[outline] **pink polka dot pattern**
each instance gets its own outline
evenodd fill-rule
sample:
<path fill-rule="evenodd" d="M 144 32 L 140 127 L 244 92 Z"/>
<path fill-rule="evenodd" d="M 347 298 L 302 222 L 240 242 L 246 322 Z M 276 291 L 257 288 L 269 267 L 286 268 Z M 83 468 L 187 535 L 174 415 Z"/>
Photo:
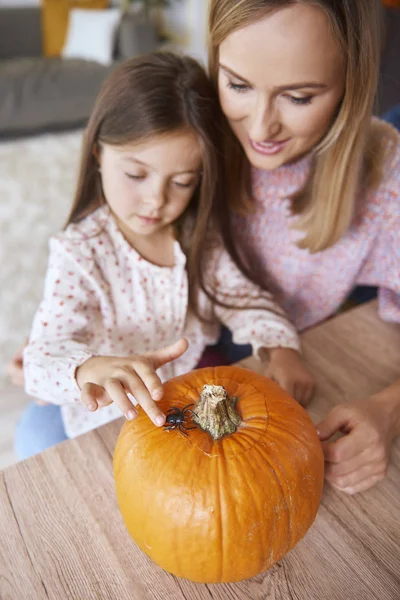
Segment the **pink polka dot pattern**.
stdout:
<path fill-rule="evenodd" d="M 174 267 L 160 267 L 146 261 L 129 245 L 106 208 L 101 208 L 77 224 L 50 240 L 50 255 L 43 299 L 35 317 L 29 343 L 24 352 L 25 389 L 32 396 L 51 403 L 62 405 L 62 414 L 67 436 L 73 437 L 121 416 L 115 404 L 90 414 L 80 402 L 80 393 L 75 378 L 76 369 L 93 355 L 107 355 L 124 356 L 155 350 L 172 343 L 183 336 L 189 340 L 189 348 L 183 356 L 159 369 L 160 377 L 165 380 L 195 368 L 206 345 L 215 343 L 218 338 L 221 321 L 234 330 L 234 338 L 239 343 L 252 343 L 254 348 L 282 346 L 298 348 L 298 338 L 294 329 L 272 301 L 270 296 L 249 283 L 235 268 L 225 252 L 217 248 L 210 251 L 209 270 L 206 275 L 211 284 L 218 284 L 219 294 L 227 295 L 236 306 L 249 306 L 253 303 L 262 308 L 241 310 L 215 307 L 213 320 L 210 324 L 202 322 L 188 310 L 188 281 L 186 269 L 186 258 L 179 244 L 174 242 L 175 262 Z M 203 310 L 212 313 L 209 299 L 202 293 L 200 300 Z"/>

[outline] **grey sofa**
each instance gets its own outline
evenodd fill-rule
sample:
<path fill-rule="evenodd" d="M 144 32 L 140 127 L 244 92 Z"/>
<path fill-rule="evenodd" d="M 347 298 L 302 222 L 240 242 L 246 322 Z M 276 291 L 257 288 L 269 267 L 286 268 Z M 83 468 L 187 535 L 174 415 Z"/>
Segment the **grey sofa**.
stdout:
<path fill-rule="evenodd" d="M 42 57 L 40 8 L 0 8 L 0 138 L 12 138 L 30 135 L 48 131 L 67 130 L 83 126 L 86 122 L 102 82 L 112 66 L 106 67 L 98 63 L 84 60 L 49 58 Z M 119 61 L 156 48 L 158 43 L 154 30 L 149 24 L 141 22 L 135 16 L 127 14 L 123 18 L 116 37 L 115 52 L 115 60 Z"/>
<path fill-rule="evenodd" d="M 40 8 L 0 8 L 0 138 L 12 138 L 47 131 L 65 130 L 83 126 L 86 122 L 101 84 L 110 69 L 94 62 L 43 58 L 41 50 Z M 381 73 L 375 113 L 382 114 L 400 102 L 400 10 L 387 8 L 385 12 L 387 31 L 381 66 Z M 132 15 L 125 15 L 117 35 L 115 50 L 115 61 L 121 60 L 155 49 L 158 44 L 154 30 L 146 24 L 140 22 Z"/>

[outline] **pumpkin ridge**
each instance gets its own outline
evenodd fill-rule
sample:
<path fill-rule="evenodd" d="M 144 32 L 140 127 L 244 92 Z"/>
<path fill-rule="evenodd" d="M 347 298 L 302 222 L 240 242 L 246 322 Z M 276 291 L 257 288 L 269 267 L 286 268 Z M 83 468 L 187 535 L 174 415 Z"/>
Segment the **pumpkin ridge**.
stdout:
<path fill-rule="evenodd" d="M 240 411 L 241 421 L 240 427 L 245 428 L 250 425 L 251 428 L 251 420 L 261 420 L 266 422 L 264 430 L 260 428 L 260 432 L 266 432 L 269 426 L 270 418 L 270 412 L 268 408 L 268 404 L 267 399 L 264 394 L 263 398 L 263 402 L 265 409 L 265 415 L 250 416 L 246 418 L 243 414 L 243 410 Z M 250 394 L 248 394 L 245 396 L 239 397 L 236 408 L 241 409 L 241 403 L 245 403 Z M 252 388 L 254 394 L 261 394 L 260 390 L 255 387 L 251 382 L 248 386 Z M 256 426 L 254 429 L 258 429 Z"/>
<path fill-rule="evenodd" d="M 217 485 L 218 493 L 216 494 L 216 498 L 218 501 L 218 507 L 216 507 L 217 513 L 219 516 L 218 525 L 219 523 L 219 534 L 217 537 L 219 544 L 220 550 L 219 555 L 220 555 L 218 580 L 221 580 L 224 572 L 225 557 L 226 545 L 224 546 L 223 541 L 226 537 L 223 537 L 224 531 L 224 516 L 221 511 L 222 504 L 221 499 L 221 495 L 223 492 L 222 486 L 220 485 L 221 481 L 221 475 L 220 471 L 223 464 L 220 460 L 217 464 Z"/>
<path fill-rule="evenodd" d="M 153 483 L 155 483 L 155 487 L 160 488 L 160 481 L 162 481 L 164 473 L 166 469 L 170 468 L 170 463 L 175 459 L 176 461 L 176 455 L 173 453 L 167 453 L 167 459 L 163 463 L 163 467 L 157 474 L 157 480 Z M 148 496 L 147 499 L 146 511 L 150 514 L 155 514 L 155 510 L 151 508 L 155 503 L 155 495 L 150 495 L 150 502 Z M 151 554 L 152 546 L 149 547 L 146 541 L 148 536 L 148 529 L 145 525 L 143 533 L 143 537 L 141 547 L 145 544 L 150 552 L 150 558 Z M 176 533 L 180 533 L 181 531 L 180 527 L 176 527 L 174 531 L 176 537 Z M 175 546 L 177 543 L 181 544 L 182 542 L 175 537 Z M 176 561 L 178 558 L 179 565 L 180 570 L 181 568 L 180 557 L 175 557 Z M 148 521 L 151 530 L 152 524 Z M 155 430 L 157 432 L 159 428 Z M 150 536 L 151 538 L 151 531 Z"/>
<path fill-rule="evenodd" d="M 260 456 L 263 461 L 268 464 L 270 471 L 278 485 L 282 496 L 285 502 L 285 510 L 287 526 L 288 534 L 288 539 L 286 548 L 279 557 L 274 559 L 274 562 L 278 560 L 288 552 L 292 547 L 291 543 L 292 537 L 292 525 L 291 521 L 290 510 L 286 495 L 285 490 L 273 464 L 271 464 L 270 458 L 265 452 L 265 454 L 261 452 L 259 446 L 255 450 Z M 265 444 L 261 444 L 265 447 Z"/>
<path fill-rule="evenodd" d="M 301 474 L 301 464 L 313 463 L 321 461 L 323 466 L 323 458 L 322 447 L 318 455 L 311 451 L 309 446 L 305 446 L 304 442 L 295 438 L 299 445 L 299 448 L 295 448 L 292 453 L 292 468 L 296 471 L 299 476 L 295 487 L 291 490 L 290 497 L 291 501 L 288 507 L 291 519 L 293 515 L 292 500 L 292 492 L 295 496 L 302 493 L 303 497 L 307 495 L 304 491 L 305 483 L 311 484 L 313 492 L 311 495 L 311 500 L 315 494 L 317 477 L 312 475 L 307 472 Z M 273 443 L 276 446 L 275 451 L 279 456 L 287 447 L 287 440 L 275 436 Z M 315 520 L 316 512 L 313 502 L 309 501 L 307 504 L 308 521 L 310 522 L 309 528 Z M 307 530 L 299 535 L 299 529 L 297 529 L 294 543 L 292 543 L 293 531 L 292 522 L 290 519 L 291 536 L 289 549 L 295 545 L 305 534 Z M 271 447 L 265 441 L 261 444 L 266 449 L 267 458 L 266 462 L 271 466 L 270 459 L 273 455 Z M 323 482 L 323 467 L 321 481 Z M 322 485 L 319 493 L 322 494 Z M 287 503 L 287 498 L 285 494 L 285 500 Z M 275 467 L 274 473 L 277 472 Z M 304 453 L 304 448 L 307 451 Z"/>
<path fill-rule="evenodd" d="M 289 429 L 285 427 L 277 425 L 273 423 L 272 422 L 271 427 L 272 432 L 273 430 L 285 433 L 302 446 L 304 446 L 304 439 L 301 438 L 296 434 Z"/>
<path fill-rule="evenodd" d="M 121 431 L 125 430 L 129 432 L 130 437 L 133 437 L 130 448 L 135 447 L 141 443 L 143 439 L 150 435 L 154 434 L 155 424 L 153 429 L 150 425 L 146 431 L 141 430 L 139 434 L 131 435 L 135 429 L 140 429 L 136 426 L 142 419 L 148 419 L 147 415 L 142 408 L 138 405 L 139 410 L 139 414 L 137 418 L 133 421 L 125 421 L 125 422 Z"/>
<path fill-rule="evenodd" d="M 247 477 L 241 481 L 245 484 L 248 491 L 246 501 L 252 500 L 252 505 L 253 511 L 255 516 L 263 513 L 264 503 L 259 493 L 254 493 L 255 487 L 251 485 L 251 480 Z M 248 460 L 243 453 L 240 457 L 242 461 L 246 463 L 244 466 L 246 469 L 251 468 L 252 473 L 255 475 L 254 480 L 257 484 L 257 489 L 259 482 L 259 472 L 256 466 L 256 461 Z M 266 543 L 267 539 L 267 535 L 263 535 L 263 539 L 260 535 L 257 549 L 258 553 L 258 557 L 262 555 L 262 549 L 263 543 Z M 242 468 L 240 472 L 244 472 L 244 468 Z M 257 500 L 260 498 L 260 502 L 258 504 Z M 256 491 L 258 492 L 258 488 Z"/>
<path fill-rule="evenodd" d="M 255 446 L 260 444 L 262 440 L 263 436 L 261 434 L 255 439 L 251 439 L 252 443 L 251 445 L 247 443 L 246 446 L 248 447 L 244 447 L 245 441 L 244 443 L 243 437 L 244 439 L 246 434 L 243 430 L 246 428 L 243 428 L 235 432 L 234 438 L 234 442 L 239 448 L 239 452 L 229 452 L 224 449 L 225 453 L 224 457 L 228 460 L 232 460 L 236 459 L 240 457 L 245 457 L 247 453 L 252 451 Z M 216 458 L 220 458 L 217 455 Z M 232 444 L 232 442 L 229 443 Z"/>

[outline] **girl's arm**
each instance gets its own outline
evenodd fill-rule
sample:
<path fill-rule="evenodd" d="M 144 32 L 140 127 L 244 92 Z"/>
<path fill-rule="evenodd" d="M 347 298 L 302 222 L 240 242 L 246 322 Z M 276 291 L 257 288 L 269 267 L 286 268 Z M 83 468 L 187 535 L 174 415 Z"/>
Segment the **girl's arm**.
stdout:
<path fill-rule="evenodd" d="M 296 330 L 270 294 L 248 280 L 239 270 L 224 250 L 216 250 L 209 263 L 209 281 L 216 298 L 230 306 L 226 307 L 215 304 L 214 311 L 218 319 L 232 331 L 234 342 L 238 344 L 251 343 L 255 354 L 262 360 L 266 357 L 269 363 L 265 374 L 276 380 L 279 384 L 302 404 L 306 405 L 311 400 L 315 386 L 314 379 L 305 366 L 300 355 L 300 342 Z"/>
<path fill-rule="evenodd" d="M 226 251 L 219 249 L 214 251 L 209 262 L 209 272 L 206 280 L 209 284 L 216 298 L 229 307 L 214 304 L 214 311 L 218 319 L 232 331 L 234 343 L 239 344 L 252 343 L 253 352 L 261 358 L 271 349 L 281 347 L 300 351 L 300 341 L 296 330 L 283 311 L 274 300 L 272 295 L 251 282 L 243 275 L 233 262 Z"/>
<path fill-rule="evenodd" d="M 57 238 L 51 238 L 50 243 L 50 254 L 42 301 L 34 319 L 30 338 L 23 355 L 25 386 L 27 393 L 35 398 L 56 404 L 80 402 L 80 391 L 75 378 L 75 370 L 92 356 L 89 343 L 94 333 L 94 325 L 100 311 L 99 297 L 93 272 L 94 264 L 79 253 L 79 244 L 69 244 Z"/>
<path fill-rule="evenodd" d="M 145 354 L 120 357 L 116 356 L 92 356 L 91 343 L 96 334 L 96 323 L 102 319 L 100 300 L 104 281 L 92 257 L 83 256 L 78 245 L 57 238 L 51 240 L 49 265 L 45 282 L 44 296 L 35 318 L 29 342 L 24 351 L 24 365 L 25 385 L 27 393 L 43 401 L 55 404 L 82 403 L 92 412 L 114 402 L 129 420 L 138 415 L 134 402 L 139 403 L 156 425 L 161 426 L 165 421 L 165 416 L 155 402 L 161 398 L 163 393 L 162 383 L 156 372 L 158 368 L 182 355 L 187 350 L 187 341 L 182 339 L 171 345 Z"/>

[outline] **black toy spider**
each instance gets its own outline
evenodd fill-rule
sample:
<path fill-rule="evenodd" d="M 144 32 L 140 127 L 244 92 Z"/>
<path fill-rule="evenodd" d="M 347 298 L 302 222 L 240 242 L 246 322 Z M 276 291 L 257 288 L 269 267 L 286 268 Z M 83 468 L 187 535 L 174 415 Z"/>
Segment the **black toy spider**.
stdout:
<path fill-rule="evenodd" d="M 185 427 L 185 421 L 186 415 L 193 412 L 189 407 L 195 404 L 190 404 L 181 409 L 177 407 L 171 407 L 167 412 L 166 423 L 164 426 L 164 430 L 170 430 L 179 429 L 184 435 L 189 436 L 186 432 L 188 430 L 194 429 L 197 427 Z"/>

